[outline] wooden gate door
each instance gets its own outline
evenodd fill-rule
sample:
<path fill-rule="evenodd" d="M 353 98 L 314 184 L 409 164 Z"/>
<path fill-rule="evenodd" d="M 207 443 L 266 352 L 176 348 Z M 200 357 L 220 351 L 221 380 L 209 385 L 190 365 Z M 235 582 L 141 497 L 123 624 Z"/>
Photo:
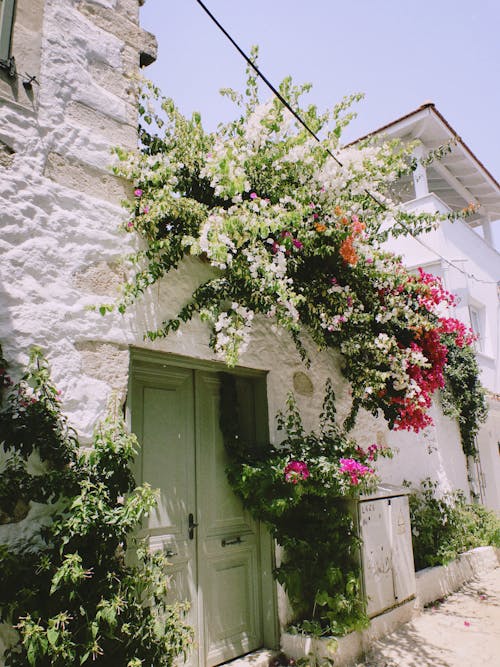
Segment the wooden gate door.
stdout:
<path fill-rule="evenodd" d="M 226 457 L 219 425 L 219 379 L 217 373 L 181 367 L 151 364 L 148 368 L 140 365 L 134 372 L 132 392 L 132 427 L 142 443 L 138 477 L 160 491 L 158 505 L 146 526 L 152 550 L 162 549 L 171 559 L 171 594 L 173 599 L 189 600 L 191 605 L 188 621 L 195 629 L 196 645 L 188 662 L 191 667 L 211 667 L 260 647 L 263 643 L 259 528 L 245 511 L 229 486 L 225 474 Z M 240 406 L 240 410 L 253 410 L 255 405 L 250 400 L 247 406 Z"/>

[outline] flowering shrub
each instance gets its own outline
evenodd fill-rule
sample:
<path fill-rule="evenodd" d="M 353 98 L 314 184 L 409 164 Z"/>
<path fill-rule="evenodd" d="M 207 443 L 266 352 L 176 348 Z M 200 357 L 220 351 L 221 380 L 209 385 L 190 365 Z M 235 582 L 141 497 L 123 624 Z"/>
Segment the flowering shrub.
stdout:
<path fill-rule="evenodd" d="M 351 425 L 360 406 L 376 414 L 380 409 L 391 427 L 418 431 L 432 421 L 427 414 L 433 391 L 443 386 L 443 370 L 448 354 L 442 339 L 446 330 L 448 345 L 460 345 L 465 337 L 457 322 L 443 318 L 443 308 L 452 300 L 435 278 L 423 272 L 416 276 L 409 274 L 398 257 L 385 251 L 382 244 L 390 237 L 430 229 L 439 218 L 430 214 L 408 214 L 393 196 L 393 184 L 400 175 L 413 169 L 412 146 L 393 141 L 382 145 L 367 141 L 343 148 L 340 142 L 342 131 L 353 116 L 350 107 L 361 96 L 352 96 L 323 114 L 312 106 L 300 109 L 300 99 L 309 86 L 296 87 L 286 78 L 279 89 L 322 140 L 318 144 L 277 99 L 260 103 L 255 78 L 249 73 L 245 100 L 233 91 L 224 91 L 241 109 L 241 117 L 211 133 L 204 132 L 199 115 L 184 119 L 171 100 L 163 99 L 151 84 L 142 97 L 141 150 L 131 152 L 117 151 L 120 160 L 115 173 L 135 181 L 136 189 L 125 231 L 138 234 L 146 244 L 132 259 L 137 269 L 117 306 L 121 313 L 141 294 L 177 266 L 186 255 L 192 255 L 214 267 L 212 277 L 197 287 L 176 318 L 165 321 L 157 330 L 146 332 L 150 339 L 165 336 L 197 314 L 211 326 L 211 347 L 232 367 L 249 344 L 255 316 L 269 318 L 289 332 L 303 357 L 308 357 L 302 338 L 306 332 L 319 348 L 335 347 L 342 353 L 344 373 L 352 384 L 353 410 L 347 424 Z M 161 113 L 153 111 L 148 94 L 161 104 Z M 113 306 L 102 306 L 103 313 Z"/>
<path fill-rule="evenodd" d="M 362 627 L 366 621 L 359 583 L 358 539 L 354 524 L 343 499 L 373 488 L 378 479 L 370 464 L 380 456 L 391 456 L 390 450 L 373 444 L 364 449 L 351 440 L 335 422 L 335 399 L 331 383 L 327 385 L 319 432 L 305 433 L 293 397 L 289 398 L 287 415 L 278 414 L 278 428 L 287 434 L 280 447 L 256 447 L 255 443 L 245 443 L 241 437 L 234 400 L 235 392 L 234 377 L 222 373 L 221 394 L 221 426 L 230 461 L 227 471 L 231 486 L 255 518 L 265 522 L 278 543 L 285 549 L 285 561 L 275 570 L 275 576 L 285 588 L 292 603 L 295 615 L 294 626 L 304 632 L 341 634 L 349 630 Z"/>
<path fill-rule="evenodd" d="M 462 492 L 457 491 L 439 496 L 437 492 L 437 485 L 428 478 L 421 482 L 420 488 L 412 492 L 409 497 L 413 550 L 416 570 L 419 570 L 429 566 L 446 565 L 460 554 L 475 547 L 492 545 L 500 548 L 500 520 L 493 512 L 480 505 L 467 503 Z"/>

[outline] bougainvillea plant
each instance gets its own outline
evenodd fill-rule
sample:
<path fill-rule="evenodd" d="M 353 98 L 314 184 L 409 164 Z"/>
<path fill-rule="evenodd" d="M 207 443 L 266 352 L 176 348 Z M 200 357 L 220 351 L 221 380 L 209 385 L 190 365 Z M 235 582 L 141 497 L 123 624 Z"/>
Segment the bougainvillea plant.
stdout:
<path fill-rule="evenodd" d="M 229 460 L 227 471 L 232 488 L 255 518 L 266 523 L 273 535 L 286 552 L 285 560 L 275 571 L 276 578 L 284 587 L 292 604 L 294 614 L 293 630 L 316 634 L 340 634 L 363 627 L 367 621 L 360 583 L 359 540 L 354 522 L 345 499 L 373 489 L 379 480 L 372 466 L 379 456 L 392 456 L 391 449 L 373 444 L 361 449 L 336 422 L 335 397 L 331 383 L 327 383 L 325 398 L 317 432 L 305 432 L 293 397 L 289 396 L 286 414 L 278 414 L 278 429 L 285 433 L 285 438 L 277 448 L 267 444 L 261 447 L 246 442 L 240 429 L 238 411 L 234 398 L 236 392 L 234 375 L 221 374 L 220 423 Z"/>
<path fill-rule="evenodd" d="M 223 91 L 242 109 L 239 118 L 211 133 L 204 132 L 199 114 L 187 119 L 150 84 L 141 97 L 140 151 L 119 151 L 116 173 L 135 182 L 135 196 L 124 229 L 142 238 L 143 246 L 132 258 L 136 270 L 117 305 L 121 313 L 143 293 L 178 266 L 184 257 L 192 255 L 213 267 L 210 278 L 197 286 L 178 314 L 145 334 L 152 340 L 167 335 L 198 314 L 211 328 L 210 346 L 232 367 L 250 342 L 254 318 L 267 318 L 290 333 L 304 359 L 309 339 L 319 347 L 341 350 L 343 372 L 352 385 L 353 407 L 348 423 L 352 425 L 360 406 L 376 414 L 381 410 L 391 428 L 418 430 L 431 423 L 427 413 L 433 392 L 443 385 L 443 370 L 447 357 L 447 345 L 467 345 L 461 323 L 445 317 L 443 309 L 452 300 L 435 278 L 424 273 L 412 276 L 398 258 L 382 246 L 389 237 L 429 230 L 439 219 L 436 215 L 407 213 L 394 196 L 394 184 L 399 176 L 414 169 L 413 144 L 363 142 L 342 149 L 341 132 L 353 116 L 350 107 L 360 96 L 345 99 L 329 112 L 319 113 L 314 106 L 301 107 L 301 98 L 310 86 L 296 87 L 286 78 L 279 90 L 322 140 L 318 142 L 310 136 L 278 99 L 259 102 L 256 78 L 249 72 L 245 98 L 230 90 Z M 102 314 L 114 307 L 102 305 Z"/>

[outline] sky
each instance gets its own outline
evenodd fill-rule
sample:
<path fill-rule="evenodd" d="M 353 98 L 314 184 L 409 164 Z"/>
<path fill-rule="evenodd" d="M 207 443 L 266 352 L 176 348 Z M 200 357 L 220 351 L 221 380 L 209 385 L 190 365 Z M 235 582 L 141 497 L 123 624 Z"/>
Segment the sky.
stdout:
<path fill-rule="evenodd" d="M 362 91 L 366 97 L 357 107 L 358 116 L 343 135 L 346 142 L 377 128 L 431 101 L 496 179 L 500 182 L 500 0 L 203 0 L 210 10 L 247 53 L 252 45 L 259 45 L 259 67 L 275 85 L 290 74 L 296 83 L 310 82 L 314 87 L 306 100 L 322 109 L 331 107 L 346 95 Z M 156 35 L 158 42 L 158 60 L 144 71 L 161 89 L 165 96 L 172 97 L 184 114 L 200 111 L 205 129 L 214 130 L 219 122 L 235 117 L 233 104 L 219 95 L 220 88 L 230 87 L 243 91 L 246 63 L 212 22 L 195 0 L 147 0 L 141 11 L 141 25 Z M 495 224 L 496 245 L 500 248 L 500 224 Z"/>

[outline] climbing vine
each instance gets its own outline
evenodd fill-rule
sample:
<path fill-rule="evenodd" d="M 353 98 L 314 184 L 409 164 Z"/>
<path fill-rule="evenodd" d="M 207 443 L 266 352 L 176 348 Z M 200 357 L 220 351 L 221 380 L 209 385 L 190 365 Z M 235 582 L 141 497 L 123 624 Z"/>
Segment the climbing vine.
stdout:
<path fill-rule="evenodd" d="M 209 278 L 197 285 L 177 315 L 146 334 L 151 340 L 166 336 L 197 315 L 211 328 L 210 346 L 231 367 L 249 344 L 255 319 L 266 319 L 288 331 L 306 362 L 310 340 L 319 348 L 334 348 L 342 353 L 342 371 L 351 384 L 353 401 L 347 425 L 352 426 L 360 406 L 375 414 L 382 412 L 391 428 L 418 431 L 432 422 L 428 412 L 433 391 L 443 387 L 448 348 L 469 344 L 462 324 L 442 313 L 453 301 L 437 279 L 425 273 L 410 274 L 398 258 L 383 247 L 388 238 L 431 229 L 442 216 L 408 213 L 396 198 L 394 184 L 400 175 L 414 170 L 413 145 L 399 142 L 377 143 L 367 140 L 346 148 L 341 145 L 342 132 L 354 115 L 350 108 L 361 96 L 349 97 L 324 114 L 300 102 L 310 86 L 295 86 L 287 77 L 279 90 L 322 140 L 317 144 L 278 99 L 260 103 L 256 78 L 249 70 L 245 97 L 230 90 L 223 91 L 240 108 L 240 116 L 211 134 L 204 131 L 199 114 L 187 119 L 149 83 L 141 96 L 140 151 L 119 151 L 116 173 L 135 182 L 135 195 L 124 230 L 140 236 L 144 246 L 130 258 L 136 270 L 118 303 L 100 307 L 102 314 L 116 306 L 121 313 L 190 255 L 212 269 Z"/>
<path fill-rule="evenodd" d="M 374 488 L 378 480 L 372 464 L 380 456 L 392 456 L 389 449 L 373 444 L 366 449 L 359 447 L 336 423 L 335 397 L 331 383 L 327 384 L 324 403 L 318 432 L 305 432 L 293 397 L 289 397 L 286 414 L 278 414 L 278 428 L 287 435 L 278 447 L 245 442 L 240 430 L 238 412 L 234 399 L 236 392 L 234 376 L 221 373 L 221 416 L 220 423 L 229 460 L 227 471 L 232 488 L 255 518 L 264 522 L 285 552 L 285 560 L 275 571 L 276 579 L 284 586 L 294 609 L 294 629 L 313 634 L 340 634 L 366 626 L 367 620 L 360 584 L 359 539 L 346 499 Z"/>
<path fill-rule="evenodd" d="M 479 370 L 474 350 L 468 345 L 460 347 L 448 344 L 448 357 L 444 372 L 445 384 L 442 394 L 442 402 L 444 413 L 457 420 L 461 436 L 462 448 L 467 457 L 477 455 L 476 438 L 481 424 L 486 421 L 488 411 L 486 397 L 486 393 L 479 380 Z"/>
<path fill-rule="evenodd" d="M 156 502 L 149 486 L 137 487 L 129 470 L 137 444 L 120 419 L 109 418 L 96 429 L 92 450 L 81 451 L 75 434 L 61 413 L 58 393 L 50 381 L 48 366 L 39 349 L 33 349 L 26 373 L 17 384 L 11 385 L 4 361 L 0 365 L 0 382 L 10 390 L 0 416 L 0 621 L 16 627 L 18 640 L 6 653 L 8 667 L 63 667 L 77 665 L 140 667 L 145 664 L 169 667 L 177 656 L 188 651 L 192 641 L 192 633 L 183 621 L 184 605 L 166 605 L 168 580 L 167 563 L 161 554 L 150 555 L 145 547 L 132 541 L 131 535 Z"/>

